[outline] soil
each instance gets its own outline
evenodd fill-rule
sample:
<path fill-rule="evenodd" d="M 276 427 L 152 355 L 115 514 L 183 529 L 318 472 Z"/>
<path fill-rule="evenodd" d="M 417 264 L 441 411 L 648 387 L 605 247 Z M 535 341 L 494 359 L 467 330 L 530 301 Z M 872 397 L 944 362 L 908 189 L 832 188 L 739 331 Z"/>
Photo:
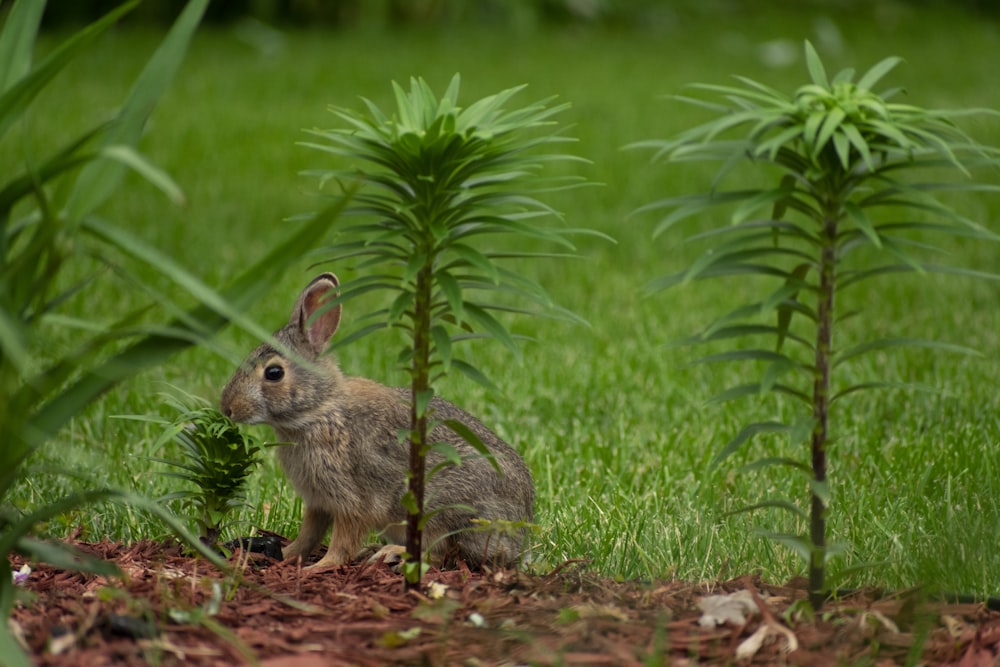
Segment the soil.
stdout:
<path fill-rule="evenodd" d="M 772 585 L 750 575 L 712 584 L 677 581 L 624 582 L 596 576 L 581 562 L 566 562 L 547 576 L 513 571 L 431 570 L 419 591 L 404 591 L 401 577 L 383 563 L 352 565 L 314 571 L 239 550 L 231 559 L 237 573 L 224 574 L 172 542 L 90 543 L 69 540 L 82 551 L 115 562 L 123 576 L 112 579 L 32 563 L 10 625 L 39 665 L 141 665 L 230 666 L 255 663 L 270 667 L 310 667 L 352 665 L 720 665 L 954 665 L 965 667 L 1000 665 L 1000 614 L 980 604 L 926 601 L 917 591 L 888 595 L 867 589 L 830 601 L 815 618 L 807 612 L 803 584 Z M 15 572 L 25 563 L 21 557 L 12 558 Z"/>

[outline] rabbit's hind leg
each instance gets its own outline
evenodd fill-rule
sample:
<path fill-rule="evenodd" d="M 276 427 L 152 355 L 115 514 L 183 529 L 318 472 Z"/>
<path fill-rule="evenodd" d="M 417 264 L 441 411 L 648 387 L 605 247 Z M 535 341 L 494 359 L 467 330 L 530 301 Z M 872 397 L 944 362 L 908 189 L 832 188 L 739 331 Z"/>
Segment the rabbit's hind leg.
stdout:
<path fill-rule="evenodd" d="M 305 558 L 319 545 L 332 522 L 332 515 L 315 508 L 305 507 L 302 523 L 297 537 L 283 549 L 282 555 L 285 560 L 301 557 Z"/>
<path fill-rule="evenodd" d="M 386 544 L 380 548 L 373 554 L 367 558 L 367 563 L 376 563 L 382 561 L 386 564 L 394 567 L 403 562 L 406 549 L 404 545 L 396 544 Z"/>

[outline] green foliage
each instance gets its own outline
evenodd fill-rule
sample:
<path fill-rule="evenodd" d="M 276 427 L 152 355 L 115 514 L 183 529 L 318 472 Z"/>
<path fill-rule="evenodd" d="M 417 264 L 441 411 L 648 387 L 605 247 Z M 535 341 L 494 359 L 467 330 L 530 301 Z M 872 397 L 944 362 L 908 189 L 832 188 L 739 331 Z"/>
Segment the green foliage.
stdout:
<path fill-rule="evenodd" d="M 428 442 L 434 382 L 453 369 L 482 384 L 494 386 L 475 366 L 455 356 L 455 345 L 475 337 L 494 338 L 517 356 L 521 352 L 516 340 L 494 314 L 498 312 L 570 314 L 555 307 L 542 286 L 499 263 L 516 258 L 538 260 L 562 255 L 502 248 L 500 241 L 542 241 L 573 250 L 567 236 L 576 230 L 539 226 L 534 220 L 556 213 L 533 195 L 567 184 L 538 177 L 543 163 L 574 158 L 542 150 L 568 141 L 552 131 L 553 117 L 567 106 L 549 107 L 550 99 L 511 111 L 505 108 L 520 87 L 483 98 L 464 109 L 458 105 L 460 77 L 456 75 L 440 100 L 423 80 L 412 80 L 409 93 L 394 83 L 396 110 L 391 118 L 366 99 L 366 114 L 335 107 L 333 111 L 347 128 L 311 132 L 325 143 L 308 143 L 311 147 L 360 162 L 354 169 L 310 172 L 328 181 L 352 182 L 359 179 L 364 186 L 350 212 L 363 215 L 363 221 L 343 227 L 335 245 L 323 251 L 332 263 L 355 258 L 366 275 L 344 283 L 339 303 L 377 289 L 395 295 L 389 307 L 366 316 L 376 321 L 338 344 L 390 326 L 405 331 L 409 341 L 400 354 L 411 380 L 410 483 L 405 502 L 409 516 L 407 550 L 414 562 L 420 562 L 426 453 L 436 444 Z M 460 424 L 447 424 L 484 455 L 489 453 L 482 443 Z M 499 249 L 485 249 L 488 241 Z M 534 305 L 533 311 L 516 304 Z"/>
<path fill-rule="evenodd" d="M 224 524 L 233 511 L 246 506 L 245 488 L 248 477 L 258 466 L 266 446 L 255 437 L 242 432 L 238 426 L 206 401 L 189 395 L 180 398 L 172 394 L 166 394 L 163 401 L 179 414 L 172 420 L 146 416 L 133 416 L 129 418 L 163 425 L 164 429 L 155 446 L 161 451 L 171 442 L 179 446 L 179 455 L 154 457 L 153 461 L 165 464 L 171 468 L 163 474 L 191 483 L 192 488 L 173 492 L 162 497 L 161 501 L 181 500 L 187 514 L 193 518 L 203 543 L 213 548 L 216 544 Z"/>
<path fill-rule="evenodd" d="M 1000 106 L 1000 88 L 986 86 L 993 62 L 980 57 L 995 41 L 995 26 L 954 9 L 896 13 L 889 43 L 885 24 L 860 11 L 830 16 L 844 40 L 839 52 L 817 32 L 822 10 L 694 17 L 667 37 L 662 29 L 511 33 L 496 26 L 400 33 L 378 30 L 340 32 L 334 41 L 322 30 L 288 30 L 282 50 L 256 56 L 236 29 L 200 35 L 141 145 L 144 155 L 175 176 L 190 204 L 174 208 L 133 176 L 101 212 L 112 221 L 135 221 L 138 234 L 220 286 L 279 242 L 296 225 L 275 223 L 290 212 L 317 206 L 297 172 L 316 163 L 318 154 L 289 146 L 289 127 L 312 127 L 325 103 L 351 105 L 359 94 L 391 108 L 390 81 L 416 72 L 443 86 L 462 62 L 462 100 L 472 101 L 515 83 L 528 83 L 524 102 L 555 92 L 574 105 L 556 118 L 579 140 L 570 150 L 591 160 L 587 179 L 605 184 L 543 197 L 575 225 L 593 225 L 615 236 L 618 244 L 577 240 L 585 261 L 504 264 L 544 284 L 555 301 L 591 321 L 591 329 L 542 318 L 504 318 L 513 333 L 531 336 L 519 368 L 501 346 L 483 341 L 459 349 L 504 390 L 502 401 L 455 372 L 436 387 L 479 416 L 523 454 L 537 488 L 532 561 L 539 571 L 582 556 L 603 576 L 716 580 L 752 570 L 773 582 L 804 573 L 796 554 L 768 540 L 748 538 L 748 524 L 797 534 L 802 520 L 775 509 L 723 519 L 724 512 L 771 497 L 799 498 L 802 478 L 785 466 L 740 475 L 738 466 L 766 455 L 803 458 L 782 436 L 760 436 L 714 469 L 710 460 L 746 423 L 787 418 L 775 394 L 720 403 L 702 401 L 726 387 L 760 379 L 753 363 L 687 365 L 696 356 L 725 349 L 726 339 L 695 350 L 654 344 L 700 332 L 709 320 L 751 299 L 752 281 L 711 280 L 645 298 L 637 285 L 690 264 L 706 246 L 681 243 L 683 228 L 650 242 L 650 225 L 625 218 L 641 202 L 705 189 L 717 165 L 689 163 L 677 169 L 647 164 L 648 154 L 620 149 L 635 139 L 673 136 L 710 118 L 695 105 L 652 103 L 652 95 L 679 91 L 690 81 L 721 83 L 735 70 L 788 93 L 804 81 L 801 42 L 792 47 L 800 65 L 772 67 L 760 59 L 762 44 L 778 35 L 811 36 L 829 68 L 875 63 L 889 53 L 906 58 L 885 82 L 906 87 L 909 99 L 928 106 Z M 885 278 L 878 290 L 844 294 L 843 313 L 862 302 L 867 316 L 845 319 L 837 343 L 862 342 L 870 332 L 961 342 L 985 353 L 988 359 L 915 349 L 858 356 L 841 366 L 841 383 L 875 376 L 944 388 L 942 393 L 912 390 L 854 394 L 838 401 L 837 456 L 829 478 L 835 503 L 828 530 L 851 549 L 828 567 L 832 577 L 848 564 L 885 560 L 887 565 L 856 571 L 830 586 L 900 588 L 923 585 L 987 596 L 1000 589 L 1000 557 L 994 548 L 1000 493 L 994 444 L 1000 439 L 1000 397 L 982 388 L 1000 384 L 1000 366 L 989 361 L 1000 348 L 1000 312 L 994 283 L 934 274 L 926 280 Z M 199 346 L 120 386 L 74 418 L 72 427 L 32 457 L 32 466 L 69 465 L 114 488 L 137 488 L 154 498 L 173 490 L 167 477 L 148 474 L 156 433 L 142 423 L 108 419 L 109 414 L 160 414 L 157 380 L 210 398 L 232 371 L 232 361 Z M 40 154 L 102 117 L 121 99 L 151 46 L 152 28 L 132 25 L 98 41 L 42 99 L 25 140 Z M 82 527 L 82 536 L 130 541 L 163 534 L 159 520 L 118 503 L 59 516 L 37 529 L 56 536 Z M 297 528 L 302 508 L 270 455 L 247 491 L 253 510 L 241 516 L 267 530 L 288 534 Z M 383 331 L 342 349 L 338 361 L 348 374 L 372 374 L 402 384 L 395 334 Z M 71 478 L 34 474 L 14 487 L 10 502 L 23 509 L 95 484 Z M 264 324 L 287 320 L 287 295 L 315 273 L 286 269 L 252 311 Z M 961 238 L 937 261 L 994 271 L 997 245 Z M 86 311 L 102 321 L 139 304 L 136 290 L 88 291 Z M 1000 198 L 972 193 L 944 198 L 976 220 L 1000 220 Z M 15 175 L 22 136 L 11 131 L 0 148 L 1 174 Z M 986 117 L 961 124 L 981 142 L 1000 143 L 1000 125 Z M 243 351 L 257 339 L 232 327 L 217 342 Z M 759 187 L 761 175 L 741 168 L 729 188 Z M 329 86 L 331 62 L 350 63 Z M 351 304 L 352 314 L 373 310 L 363 298 Z M 374 41 L 393 43 L 393 49 L 371 50 Z M 39 46 L 55 48 L 55 32 Z"/>
<path fill-rule="evenodd" d="M 695 85 L 695 89 L 719 95 L 721 103 L 684 98 L 719 114 L 718 118 L 690 129 L 671 141 L 642 143 L 672 162 L 712 161 L 724 164 L 708 193 L 667 198 L 646 208 L 670 210 L 655 228 L 656 236 L 690 217 L 717 206 L 731 207 L 728 223 L 691 236 L 712 245 L 683 272 L 654 281 L 657 289 L 702 279 L 738 276 L 756 286 L 771 285 L 760 300 L 728 312 L 687 343 L 740 341 L 741 348 L 704 357 L 701 362 L 754 362 L 761 373 L 759 382 L 735 386 L 715 398 L 722 400 L 762 394 L 778 394 L 791 404 L 791 418 L 749 424 L 721 450 L 716 461 L 726 458 L 759 435 L 784 434 L 793 446 L 808 442 L 809 458 L 767 457 L 748 467 L 785 466 L 806 476 L 810 500 L 808 512 L 785 500 L 770 500 L 746 509 L 779 508 L 809 521 L 809 534 L 766 533 L 802 556 L 809 566 L 811 603 L 818 608 L 825 597 L 825 562 L 843 547 L 826 542 L 826 521 L 832 493 L 827 479 L 827 449 L 833 444 L 831 411 L 844 397 L 866 390 L 896 385 L 882 376 L 860 382 L 841 372 L 851 360 L 904 347 L 917 347 L 949 352 L 974 353 L 966 347 L 909 337 L 873 338 L 851 345 L 841 344 L 837 335 L 851 312 L 838 309 L 842 297 L 896 273 L 947 273 L 994 279 L 999 277 L 927 261 L 925 257 L 943 249 L 934 239 L 957 237 L 996 242 L 1000 237 L 964 216 L 940 199 L 944 192 L 1000 192 L 1000 187 L 969 178 L 979 167 L 1000 167 L 1000 151 L 976 143 L 956 126 L 954 119 L 979 111 L 936 111 L 890 101 L 899 91 L 874 89 L 900 59 L 885 58 L 858 78 L 849 68 L 829 78 L 817 53 L 807 41 L 804 52 L 811 81 L 789 96 L 755 81 L 738 76 L 741 86 Z M 773 182 L 771 186 L 724 190 L 724 179 L 745 162 Z"/>
<path fill-rule="evenodd" d="M 184 539 L 193 540 L 182 524 L 149 500 L 101 485 L 46 501 L 44 505 L 25 512 L 12 508 L 9 495 L 17 482 L 29 474 L 28 458 L 108 388 L 194 344 L 209 344 L 209 337 L 232 320 L 256 334 L 266 333 L 243 316 L 240 311 L 272 284 L 276 273 L 303 254 L 305 244 L 328 227 L 339 209 L 334 206 L 314 217 L 259 265 L 253 266 L 221 294 L 210 288 L 152 245 L 97 215 L 99 210 L 115 195 L 128 168 L 178 202 L 181 192 L 169 177 L 135 150 L 151 112 L 171 83 L 208 1 L 190 0 L 136 79 L 120 111 L 109 121 L 86 130 L 43 158 L 26 151 L 19 170 L 0 183 L 0 429 L 5 435 L 0 464 L 0 616 L 7 617 L 13 600 L 8 554 L 14 551 L 68 567 L 110 573 L 108 564 L 81 558 L 61 546 L 33 538 L 33 527 L 88 503 L 111 501 L 150 511 Z M 35 65 L 32 59 L 44 2 L 20 0 L 11 7 L 0 36 L 0 134 L 31 125 L 34 101 L 61 71 L 137 3 L 128 2 L 60 43 Z M 102 290 L 121 290 L 135 285 L 152 297 L 151 302 L 129 313 L 116 312 L 110 322 L 73 314 L 89 296 Z M 126 269 L 120 258 L 129 257 L 155 276 L 167 279 L 182 289 L 168 296 Z M 147 313 L 154 305 L 166 311 L 165 323 L 151 322 Z M 197 307 L 184 307 L 176 297 L 197 300 Z M 201 551 L 216 564 L 225 565 L 213 552 Z M 7 649 L 8 636 L 0 631 L 0 648 Z"/>

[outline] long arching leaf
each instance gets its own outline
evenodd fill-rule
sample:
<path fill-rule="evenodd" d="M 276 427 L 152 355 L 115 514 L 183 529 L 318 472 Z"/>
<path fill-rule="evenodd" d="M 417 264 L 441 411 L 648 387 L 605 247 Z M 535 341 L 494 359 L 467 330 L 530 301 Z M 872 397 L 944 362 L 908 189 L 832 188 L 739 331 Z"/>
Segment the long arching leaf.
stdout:
<path fill-rule="evenodd" d="M 19 79 L 17 75 L 24 72 L 28 40 L 34 41 L 33 36 L 37 29 L 34 13 L 44 8 L 44 3 L 37 0 L 19 0 L 8 19 L 15 22 L 6 24 L 3 34 L 4 43 L 10 44 L 7 40 L 16 40 L 18 44 L 11 44 L 9 52 L 14 59 L 0 66 L 7 68 L 5 88 L 0 96 L 0 138 L 4 134 L 48 83 L 73 60 L 75 56 L 138 4 L 138 0 L 129 0 L 61 43 L 40 63 Z"/>
<path fill-rule="evenodd" d="M 742 507 L 732 511 L 726 512 L 724 516 L 731 516 L 746 513 L 750 513 L 762 509 L 778 509 L 789 512 L 799 519 L 806 520 L 808 517 L 806 512 L 790 501 L 777 499 L 771 499 L 754 504 Z"/>
<path fill-rule="evenodd" d="M 835 366 L 839 365 L 853 358 L 875 351 L 897 348 L 920 348 L 974 356 L 983 356 L 982 352 L 969 347 L 954 344 L 931 340 L 912 338 L 900 337 L 898 338 L 885 338 L 866 342 L 846 349 L 834 355 L 833 362 Z"/>
<path fill-rule="evenodd" d="M 190 0 L 137 79 L 128 98 L 104 138 L 104 146 L 120 146 L 135 147 L 140 139 L 147 120 L 159 100 L 170 85 L 183 59 L 190 41 L 199 24 L 209 0 Z M 123 175 L 123 166 L 107 160 L 98 160 L 85 167 L 78 178 L 66 206 L 66 215 L 71 224 L 77 223 L 103 203 L 117 187 Z"/>
<path fill-rule="evenodd" d="M 782 422 L 770 421 L 772 422 L 760 422 L 749 425 L 745 427 L 732 439 L 727 443 L 713 459 L 712 466 L 715 467 L 723 460 L 733 454 L 745 443 L 760 434 L 789 433 L 792 427 Z"/>

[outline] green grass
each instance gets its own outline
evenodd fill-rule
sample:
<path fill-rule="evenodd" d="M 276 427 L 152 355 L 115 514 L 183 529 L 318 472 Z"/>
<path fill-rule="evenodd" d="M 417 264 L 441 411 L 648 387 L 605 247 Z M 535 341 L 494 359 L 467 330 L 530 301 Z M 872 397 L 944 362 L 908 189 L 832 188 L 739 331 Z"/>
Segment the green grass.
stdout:
<path fill-rule="evenodd" d="M 520 102 L 556 94 L 574 106 L 560 119 L 580 141 L 572 149 L 593 163 L 574 170 L 601 185 L 549 198 L 571 225 L 597 228 L 615 237 L 618 244 L 581 240 L 582 260 L 518 266 L 547 287 L 558 302 L 588 319 L 591 329 L 545 320 L 507 320 L 514 331 L 534 337 L 519 366 L 499 345 L 470 348 L 468 354 L 504 391 L 495 397 L 454 376 L 439 390 L 482 418 L 525 455 L 538 489 L 536 561 L 554 566 L 566 558 L 591 558 L 596 570 L 621 577 L 706 579 L 757 571 L 777 581 L 801 573 L 801 563 L 785 549 L 755 536 L 754 530 L 802 529 L 778 513 L 724 514 L 769 496 L 805 498 L 804 482 L 778 470 L 740 474 L 738 466 L 773 451 L 805 456 L 779 441 L 760 440 L 715 469 L 711 459 L 744 424 L 781 414 L 790 407 L 774 398 L 707 404 L 714 392 L 754 377 L 752 367 L 690 365 L 699 352 L 664 344 L 693 333 L 755 292 L 752 284 L 699 283 L 647 297 L 642 288 L 651 278 L 681 269 L 694 255 L 676 232 L 651 242 L 655 216 L 629 216 L 634 209 L 657 198 L 706 188 L 711 172 L 651 165 L 645 153 L 621 150 L 627 142 L 667 137 L 706 118 L 697 109 L 660 98 L 694 81 L 726 83 L 730 74 L 742 74 L 789 91 L 806 79 L 803 63 L 769 69 L 759 57 L 761 43 L 782 38 L 799 54 L 802 38 L 813 38 L 832 71 L 848 65 L 864 68 L 890 54 L 907 61 L 891 78 L 920 106 L 1000 106 L 991 51 L 999 27 L 961 14 L 922 13 L 883 6 L 877 20 L 871 16 L 836 17 L 844 48 L 833 52 L 814 32 L 821 16 L 736 16 L 627 33 L 446 31 L 287 33 L 283 50 L 271 56 L 257 52 L 229 29 L 203 29 L 172 92 L 155 114 L 143 151 L 175 177 L 190 198 L 187 208 L 174 209 L 136 179 L 103 214 L 131 225 L 216 285 L 227 279 L 281 238 L 285 217 L 316 208 L 315 185 L 297 172 L 326 165 L 321 155 L 294 144 L 307 138 L 300 129 L 336 124 L 326 105 L 356 106 L 360 95 L 388 107 L 391 82 L 419 74 L 439 90 L 459 70 L 466 102 L 520 83 L 530 84 Z M 833 417 L 831 536 L 851 546 L 832 572 L 867 561 L 881 564 L 849 577 L 843 585 L 932 586 L 963 592 L 1000 594 L 1000 552 L 994 547 L 1000 521 L 1000 474 L 995 463 L 1000 434 L 998 286 L 961 279 L 909 277 L 880 283 L 876 292 L 846 294 L 840 309 L 862 308 L 867 316 L 845 323 L 844 337 L 860 341 L 868 328 L 882 335 L 912 335 L 972 345 L 985 355 L 976 359 L 916 351 L 862 360 L 845 368 L 851 380 L 885 377 L 938 387 L 939 393 L 905 391 L 862 394 L 842 403 Z M 35 461 L 39 466 L 65 463 L 99 481 L 158 495 L 173 489 L 147 458 L 158 434 L 150 426 L 110 418 L 115 414 L 166 413 L 158 395 L 169 383 L 215 400 L 235 361 L 196 349 L 116 390 L 81 417 Z M 41 100 L 26 139 L 0 144 L 0 167 L 59 141 L 59 137 L 112 111 L 157 35 L 124 29 L 108 38 Z M 301 506 L 271 457 L 251 482 L 250 501 L 255 507 L 230 534 L 245 533 L 253 525 L 293 535 Z M 82 524 L 85 537 L 129 540 L 162 536 L 164 528 L 123 508 L 90 509 L 49 526 L 55 535 Z M 399 340 L 374 335 L 339 352 L 344 371 L 398 384 L 405 382 L 395 363 Z M 285 321 L 298 291 L 314 273 L 313 257 L 282 281 L 253 312 L 259 321 L 275 328 Z M 25 509 L 80 482 L 36 474 L 24 481 L 14 502 Z M 998 247 L 955 246 L 953 262 L 987 271 L 996 270 Z M 995 229 L 1000 221 L 1000 201 L 983 198 L 956 204 Z M 124 311 L 121 293 L 74 307 L 101 320 Z M 984 143 L 1000 144 L 1000 122 L 979 120 L 967 128 Z M 232 332 L 221 339 L 237 358 L 255 342 Z M 365 305 L 355 304 L 345 314 L 346 328 Z M 349 279 L 353 266 L 326 267 Z"/>

